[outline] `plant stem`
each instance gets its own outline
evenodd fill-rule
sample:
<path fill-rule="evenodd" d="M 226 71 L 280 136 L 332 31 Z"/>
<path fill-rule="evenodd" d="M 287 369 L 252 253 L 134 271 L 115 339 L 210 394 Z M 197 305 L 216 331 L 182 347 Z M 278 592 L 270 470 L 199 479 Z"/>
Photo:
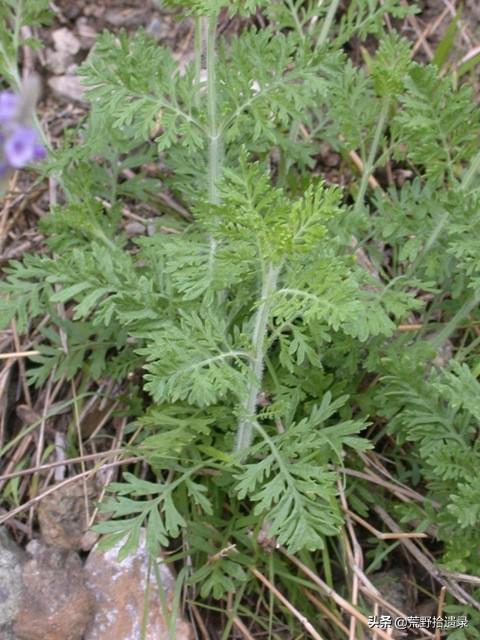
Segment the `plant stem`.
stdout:
<path fill-rule="evenodd" d="M 443 214 L 430 236 L 423 249 L 414 262 L 410 266 L 405 275 L 406 277 L 410 277 L 415 271 L 433 246 L 437 241 L 445 226 L 450 217 L 450 213 L 447 209 Z M 480 153 L 478 153 L 472 161 L 469 168 L 465 174 L 461 183 L 460 182 L 459 190 L 465 193 L 469 193 L 469 188 L 472 181 L 480 167 Z"/>
<path fill-rule="evenodd" d="M 255 316 L 252 338 L 253 358 L 250 370 L 251 379 L 241 411 L 242 414 L 238 425 L 235 451 L 241 451 L 247 449 L 251 444 L 255 419 L 257 400 L 261 387 L 264 365 L 264 356 L 265 340 L 267 332 L 269 315 L 272 303 L 272 296 L 276 290 L 278 276 L 282 267 L 270 264 L 264 273 L 261 294 L 261 300 Z"/>
<path fill-rule="evenodd" d="M 202 21 L 201 17 L 196 17 L 195 22 L 195 37 L 194 41 L 195 53 L 195 60 L 194 64 L 195 72 L 195 105 L 198 109 L 200 105 L 200 86 L 201 80 L 202 58 Z"/>
<path fill-rule="evenodd" d="M 318 48 L 325 44 L 327 40 L 329 32 L 335 16 L 335 14 L 340 3 L 340 0 L 332 0 L 322 26 L 321 32 L 317 41 L 315 48 Z"/>
<path fill-rule="evenodd" d="M 387 96 L 383 101 L 381 109 L 369 154 L 363 173 L 358 194 L 355 202 L 354 213 L 358 213 L 363 204 L 369 180 L 373 172 L 375 165 L 375 160 L 380 142 L 381 136 L 385 126 L 390 106 L 390 100 Z"/>
<path fill-rule="evenodd" d="M 292 15 L 295 25 L 297 31 L 302 42 L 306 41 L 305 40 L 305 33 L 304 35 L 302 24 L 299 18 L 298 12 L 296 6 L 292 0 L 285 0 L 288 6 Z"/>
<path fill-rule="evenodd" d="M 206 33 L 207 40 L 206 45 L 207 87 L 207 104 L 208 126 L 209 149 L 208 154 L 208 189 L 209 201 L 213 204 L 219 204 L 218 182 L 221 176 L 221 158 L 222 152 L 220 134 L 217 119 L 216 71 L 216 55 L 215 44 L 217 20 L 217 15 L 215 14 L 208 18 Z"/>
<path fill-rule="evenodd" d="M 207 95 L 208 139 L 208 196 L 209 202 L 215 205 L 221 203 L 218 189 L 218 183 L 222 173 L 222 155 L 221 132 L 217 120 L 216 65 L 216 40 L 217 14 L 212 14 L 209 18 L 205 18 L 206 49 Z M 217 245 L 215 238 L 210 236 L 210 250 L 208 264 L 208 271 L 210 279 L 212 279 Z"/>
<path fill-rule="evenodd" d="M 20 34 L 21 32 L 22 20 L 23 2 L 20 0 L 17 4 L 14 16 L 13 37 L 14 58 L 13 63 L 13 67 L 16 71 L 18 79 L 20 80 L 20 76 L 18 72 L 19 64 L 19 50 L 21 45 L 20 40 Z"/>
<path fill-rule="evenodd" d="M 461 185 L 461 189 L 466 192 L 468 192 L 471 182 L 480 168 L 480 153 L 478 153 L 472 161 L 469 168 L 465 174 L 462 181 Z"/>
<path fill-rule="evenodd" d="M 480 301 L 480 290 L 476 290 L 473 296 L 465 302 L 455 315 L 444 327 L 432 342 L 432 346 L 436 349 L 440 349 L 443 345 L 456 330 L 458 326 L 471 312 L 471 311 L 477 307 Z"/>
<path fill-rule="evenodd" d="M 7 50 L 0 41 L 0 52 L 4 60 L 3 62 L 5 66 L 6 74 L 9 76 L 10 84 L 13 84 L 16 90 L 20 91 L 22 87 L 22 80 L 19 72 L 18 57 L 18 52 L 21 45 L 20 40 L 20 36 L 22 12 L 22 1 L 18 0 L 13 17 L 13 25 L 11 25 L 11 34 L 12 40 L 13 56 L 11 57 L 7 54 Z"/>

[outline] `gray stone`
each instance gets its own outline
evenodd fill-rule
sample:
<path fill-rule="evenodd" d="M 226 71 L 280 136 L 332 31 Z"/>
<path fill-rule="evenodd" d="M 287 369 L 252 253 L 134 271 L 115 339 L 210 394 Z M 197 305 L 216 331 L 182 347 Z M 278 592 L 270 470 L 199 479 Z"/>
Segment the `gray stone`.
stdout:
<path fill-rule="evenodd" d="M 81 83 L 80 77 L 73 75 L 62 75 L 60 76 L 56 76 L 49 78 L 48 83 L 50 87 L 58 97 L 69 102 L 71 101 L 83 103 L 86 103 L 85 96 L 85 88 Z"/>
<path fill-rule="evenodd" d="M 96 547 L 91 551 L 85 565 L 86 584 L 95 596 L 95 616 L 86 632 L 84 640 L 138 640 L 141 636 L 145 604 L 145 599 L 148 583 L 148 609 L 145 622 L 145 640 L 169 640 L 168 622 L 165 618 L 154 570 L 152 570 L 149 582 L 147 578 L 149 559 L 145 541 L 145 531 L 142 532 L 138 550 L 120 562 L 117 558 L 122 542 L 105 552 L 99 551 Z M 166 563 L 159 563 L 158 568 L 167 607 L 170 608 L 175 587 L 175 578 Z M 175 640 L 193 640 L 191 625 L 179 617 L 175 622 Z"/>
<path fill-rule="evenodd" d="M 73 62 L 81 46 L 80 42 L 76 36 L 67 28 L 61 28 L 54 31 L 52 35 L 55 48 L 54 50 L 50 49 L 47 50 L 47 67 L 56 74 L 64 74 Z"/>
<path fill-rule="evenodd" d="M 65 52 L 71 55 L 75 55 L 80 49 L 80 43 L 78 39 L 69 29 L 65 28 L 61 28 L 54 31 L 52 35 L 55 45 L 56 50 L 59 51 Z"/>
<path fill-rule="evenodd" d="M 99 495 L 99 488 L 93 479 L 82 483 L 72 483 L 61 486 L 54 492 L 44 497 L 38 507 L 38 518 L 42 540 L 47 544 L 71 550 L 90 550 L 98 539 L 97 535 L 87 529 L 89 514 L 93 512 Z"/>
<path fill-rule="evenodd" d="M 34 539 L 26 547 L 31 557 L 23 564 L 23 590 L 20 607 L 17 613 L 14 627 L 17 640 L 81 640 L 92 615 L 93 609 L 93 596 L 85 586 L 82 563 L 77 553 L 47 545 Z"/>
<path fill-rule="evenodd" d="M 11 539 L 4 528 L 0 528 L 0 628 L 2 635 L 0 635 L 1 640 L 14 640 L 13 627 L 13 623 L 19 609 L 20 605 L 23 584 L 22 581 L 22 565 L 25 559 L 25 554 Z"/>

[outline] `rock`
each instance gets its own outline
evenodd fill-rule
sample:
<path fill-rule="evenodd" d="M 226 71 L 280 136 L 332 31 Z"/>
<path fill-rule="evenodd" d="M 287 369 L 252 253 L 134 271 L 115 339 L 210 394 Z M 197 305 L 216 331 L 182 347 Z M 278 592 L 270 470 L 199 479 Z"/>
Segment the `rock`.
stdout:
<path fill-rule="evenodd" d="M 93 596 L 85 586 L 82 563 L 78 555 L 74 552 L 46 545 L 40 541 L 32 540 L 26 548 L 32 557 L 24 563 L 22 575 L 24 586 L 20 608 L 17 614 L 14 628 L 17 640 L 81 640 L 93 613 Z"/>
<path fill-rule="evenodd" d="M 64 73 L 69 66 L 72 62 L 72 60 L 69 56 L 66 57 L 58 52 L 48 49 L 46 53 L 47 66 L 49 70 L 58 75 Z"/>
<path fill-rule="evenodd" d="M 386 601 L 401 610 L 408 615 L 413 610 L 416 600 L 416 592 L 410 577 L 407 572 L 399 568 L 394 568 L 383 571 L 379 571 L 370 575 L 369 577 L 372 583 L 378 590 Z M 380 614 L 390 614 L 391 612 L 380 608 Z"/>
<path fill-rule="evenodd" d="M 13 624 L 20 604 L 23 585 L 22 576 L 22 565 L 26 557 L 24 553 L 10 538 L 4 528 L 0 528 L 0 630 L 3 634 L 0 640 L 15 640 L 13 633 Z"/>
<path fill-rule="evenodd" d="M 437 354 L 433 361 L 434 366 L 439 369 L 443 369 L 447 367 L 450 361 L 453 357 L 455 350 L 453 343 L 449 340 L 445 340 L 445 343 L 441 344 L 437 351 Z"/>
<path fill-rule="evenodd" d="M 52 37 L 55 45 L 55 49 L 60 52 L 64 52 L 73 56 L 79 51 L 81 46 L 79 41 L 73 33 L 69 29 L 65 28 L 61 28 L 54 31 L 53 30 Z"/>
<path fill-rule="evenodd" d="M 148 14 L 148 8 L 114 8 L 107 10 L 105 16 L 105 20 L 111 25 L 118 28 L 121 27 L 136 28 L 145 24 Z"/>
<path fill-rule="evenodd" d="M 407 616 L 415 612 L 415 615 L 419 615 L 415 608 L 416 598 L 416 590 L 413 582 L 408 572 L 397 567 L 394 567 L 389 569 L 371 574 L 369 578 L 374 586 L 376 587 L 383 599 L 401 611 Z M 393 620 L 398 616 L 387 608 L 380 606 L 377 615 L 382 616 L 382 615 L 391 616 Z M 399 630 L 392 630 L 392 639 L 398 639 L 405 638 L 404 632 Z M 377 638 L 377 634 L 367 635 L 367 640 L 373 640 Z M 371 615 L 374 615 L 372 610 Z"/>
<path fill-rule="evenodd" d="M 95 28 L 89 24 L 89 20 L 83 16 L 78 18 L 76 22 L 76 30 L 81 43 L 81 47 L 85 49 L 90 49 L 94 44 L 96 40 L 97 36 L 97 32 Z"/>
<path fill-rule="evenodd" d="M 153 16 L 149 21 L 146 27 L 146 32 L 159 42 L 166 39 L 171 34 L 172 30 L 172 26 L 169 22 L 158 16 Z"/>
<path fill-rule="evenodd" d="M 48 83 L 51 88 L 58 97 L 68 101 L 73 101 L 85 103 L 85 87 L 82 85 L 79 77 L 74 75 L 63 75 L 49 78 Z"/>
<path fill-rule="evenodd" d="M 74 60 L 75 56 L 81 48 L 81 44 L 77 37 L 67 28 L 61 28 L 56 30 L 51 34 L 54 42 L 55 50 L 48 49 L 47 54 L 47 66 L 56 74 L 61 74 L 65 72 Z"/>
<path fill-rule="evenodd" d="M 145 540 L 145 532 L 142 531 L 138 550 L 120 562 L 117 558 L 122 542 L 105 552 L 100 551 L 96 548 L 91 551 L 85 565 L 86 584 L 94 595 L 96 600 L 95 615 L 85 635 L 84 640 L 139 640 L 143 621 L 148 569 L 148 556 Z M 160 597 L 154 572 L 152 571 L 149 586 L 148 612 L 146 617 L 145 640 L 168 640 L 168 624 L 163 615 Z M 174 576 L 166 564 L 159 563 L 158 568 L 162 582 L 167 606 L 171 603 L 175 586 Z M 192 630 L 189 623 L 177 618 L 174 637 L 178 640 L 193 640 Z"/>
<path fill-rule="evenodd" d="M 68 0 L 57 0 L 56 5 L 61 12 L 62 15 L 69 21 L 73 20 L 78 17 L 84 8 L 84 0 L 77 0 L 74 4 Z"/>
<path fill-rule="evenodd" d="M 38 511 L 38 516 L 42 539 L 45 543 L 58 546 L 65 549 L 74 550 L 88 550 L 92 548 L 99 536 L 87 530 L 89 515 L 93 512 L 99 493 L 95 481 L 89 481 L 85 483 L 77 482 L 68 484 L 58 489 L 41 500 Z M 89 514 L 86 513 L 85 492 L 86 487 Z"/>
<path fill-rule="evenodd" d="M 125 231 L 128 237 L 133 237 L 145 234 L 145 225 L 140 222 L 133 221 L 125 224 Z"/>

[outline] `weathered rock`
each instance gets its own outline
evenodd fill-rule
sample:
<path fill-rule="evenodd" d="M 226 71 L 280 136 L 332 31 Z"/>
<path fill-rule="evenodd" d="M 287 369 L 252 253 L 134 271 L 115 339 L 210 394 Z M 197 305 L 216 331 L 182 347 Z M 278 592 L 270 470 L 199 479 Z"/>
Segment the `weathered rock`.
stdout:
<path fill-rule="evenodd" d="M 5 529 L 0 529 L 0 636 L 1 640 L 15 640 L 13 633 L 13 623 L 20 605 L 22 589 L 22 565 L 25 559 L 25 554 L 9 537 Z"/>
<path fill-rule="evenodd" d="M 81 80 L 78 76 L 72 75 L 62 75 L 60 76 L 56 76 L 49 78 L 48 83 L 50 87 L 59 98 L 69 101 L 85 102 L 85 87 L 81 84 Z"/>
<path fill-rule="evenodd" d="M 96 548 L 91 551 L 85 565 L 86 583 L 94 595 L 96 601 L 95 616 L 86 632 L 84 640 L 138 640 L 141 636 L 142 623 L 144 616 L 145 600 L 147 588 L 148 560 L 144 532 L 142 532 L 139 546 L 137 551 L 119 563 L 117 558 L 121 543 L 106 552 L 101 552 Z M 146 615 L 145 640 L 168 640 L 168 623 L 163 615 L 160 597 L 154 570 L 148 586 L 148 611 Z M 175 582 L 174 577 L 167 565 L 160 563 L 158 567 L 166 600 L 168 606 L 172 600 Z M 176 620 L 175 635 L 176 640 L 189 640 L 193 638 L 190 625 L 181 619 Z"/>
<path fill-rule="evenodd" d="M 78 555 L 74 552 L 52 547 L 35 540 L 26 547 L 31 556 L 23 566 L 23 580 L 24 586 L 21 603 L 14 625 L 16 640 L 80 640 L 92 616 L 93 608 L 93 596 L 85 586 L 82 563 Z"/>
<path fill-rule="evenodd" d="M 98 489 L 94 481 L 89 481 L 85 483 L 79 482 L 67 484 L 61 487 L 54 492 L 44 497 L 40 503 L 38 511 L 38 516 L 42 539 L 45 543 L 58 546 L 65 549 L 78 550 L 88 550 L 92 548 L 98 538 L 93 532 L 87 530 L 89 516 L 93 511 L 99 494 Z M 87 500 L 89 513 L 86 512 L 86 500 Z"/>
<path fill-rule="evenodd" d="M 146 27 L 146 31 L 154 38 L 159 42 L 165 39 L 170 35 L 172 30 L 170 23 L 159 16 L 153 16 L 150 20 Z"/>
<path fill-rule="evenodd" d="M 55 74 L 63 74 L 73 62 L 75 56 L 80 49 L 81 45 L 77 37 L 68 28 L 61 28 L 56 30 L 51 34 L 54 42 L 55 50 L 47 49 L 47 65 Z"/>
<path fill-rule="evenodd" d="M 111 25 L 118 28 L 121 27 L 135 28 L 144 25 L 147 19 L 149 12 L 148 6 L 143 8 L 113 8 L 108 10 L 105 14 L 105 20 Z"/>
<path fill-rule="evenodd" d="M 380 592 L 383 598 L 388 602 L 399 609 L 407 613 L 413 609 L 414 603 L 414 594 L 411 587 L 408 574 L 397 567 L 391 569 L 374 573 L 369 576 L 373 584 Z M 381 613 L 387 614 L 390 612 L 381 610 Z"/>
<path fill-rule="evenodd" d="M 380 593 L 383 599 L 391 605 L 395 607 L 405 615 L 410 615 L 415 610 L 416 592 L 408 572 L 397 567 L 393 567 L 384 571 L 380 571 L 369 575 L 370 580 Z M 378 616 L 386 615 L 395 618 L 395 613 L 385 607 L 379 606 Z M 404 632 L 399 630 L 392 630 L 392 639 L 405 637 Z M 367 638 L 377 638 L 376 634 L 372 633 L 372 635 L 367 635 Z"/>
<path fill-rule="evenodd" d="M 52 32 L 52 37 L 57 51 L 63 51 L 68 53 L 74 56 L 80 49 L 80 43 L 78 39 L 69 29 L 65 28 L 61 28 L 56 30 Z"/>
<path fill-rule="evenodd" d="M 89 24 L 88 19 L 84 16 L 78 18 L 76 22 L 76 28 L 82 49 L 90 49 L 94 44 L 96 40 L 97 36 L 97 30 L 93 26 Z"/>
<path fill-rule="evenodd" d="M 140 222 L 133 221 L 125 224 L 125 231 L 128 237 L 133 237 L 145 234 L 145 225 Z"/>

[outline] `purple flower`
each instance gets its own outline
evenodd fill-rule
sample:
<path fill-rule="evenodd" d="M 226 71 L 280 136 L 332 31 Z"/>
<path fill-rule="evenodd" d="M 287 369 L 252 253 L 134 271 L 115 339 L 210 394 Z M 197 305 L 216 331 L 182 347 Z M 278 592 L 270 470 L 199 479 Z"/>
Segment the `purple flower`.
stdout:
<path fill-rule="evenodd" d="M 6 140 L 4 144 L 4 151 L 6 159 L 9 165 L 17 169 L 24 167 L 32 161 L 43 157 L 44 151 L 39 144 L 36 130 L 30 127 L 18 126 L 13 131 Z"/>
<path fill-rule="evenodd" d="M 8 90 L 0 91 L 0 176 L 2 191 L 4 183 L 16 169 L 21 169 L 32 162 L 45 159 L 46 151 L 40 143 L 38 132 L 31 124 L 33 119 L 35 104 L 39 91 L 39 81 L 35 76 L 26 80 L 19 94 Z"/>
<path fill-rule="evenodd" d="M 10 91 L 2 91 L 0 94 L 0 124 L 8 123 L 13 120 L 18 113 L 19 108 L 20 104 L 19 96 Z"/>
<path fill-rule="evenodd" d="M 33 160 L 36 161 L 46 160 L 47 154 L 46 149 L 41 145 L 37 143 L 35 146 L 34 151 L 34 156 Z"/>

